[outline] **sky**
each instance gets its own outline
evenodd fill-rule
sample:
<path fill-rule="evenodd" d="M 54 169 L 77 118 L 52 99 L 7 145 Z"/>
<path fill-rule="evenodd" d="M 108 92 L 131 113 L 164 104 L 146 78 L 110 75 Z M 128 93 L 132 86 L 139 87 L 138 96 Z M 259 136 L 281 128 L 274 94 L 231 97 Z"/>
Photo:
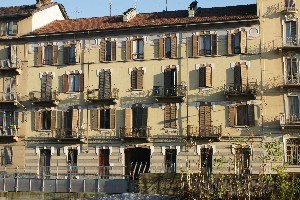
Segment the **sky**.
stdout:
<path fill-rule="evenodd" d="M 109 5 L 111 1 L 112 7 L 112 15 L 120 15 L 128 9 L 136 5 L 138 14 L 139 13 L 159 12 L 166 9 L 166 1 L 168 6 L 168 11 L 175 10 L 183 10 L 187 9 L 189 5 L 193 0 L 54 0 L 55 1 L 63 4 L 70 18 L 81 18 L 96 17 L 109 16 L 110 12 Z M 213 7 L 218 7 L 251 4 L 256 3 L 256 0 L 198 0 L 198 7 L 204 7 L 202 8 Z M 0 0 L 0 7 L 14 6 L 23 5 L 28 5 L 35 4 L 36 0 Z"/>

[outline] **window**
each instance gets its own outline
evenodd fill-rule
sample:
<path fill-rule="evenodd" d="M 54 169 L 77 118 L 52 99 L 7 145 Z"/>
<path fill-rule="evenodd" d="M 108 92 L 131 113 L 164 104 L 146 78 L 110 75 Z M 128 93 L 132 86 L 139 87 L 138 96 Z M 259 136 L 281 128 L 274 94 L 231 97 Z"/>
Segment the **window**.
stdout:
<path fill-rule="evenodd" d="M 177 149 L 166 149 L 165 152 L 166 156 L 165 154 L 165 163 L 166 173 L 176 173 L 176 161 L 177 153 Z"/>
<path fill-rule="evenodd" d="M 228 33 L 228 54 L 234 54 L 247 53 L 247 32 L 244 30 L 239 31 L 237 30 L 233 32 L 235 33 Z"/>
<path fill-rule="evenodd" d="M 236 148 L 235 151 L 235 161 L 236 173 L 239 174 L 249 174 L 250 172 L 250 160 L 251 150 L 248 146 L 248 148 Z"/>
<path fill-rule="evenodd" d="M 215 34 L 208 34 L 202 33 L 199 35 L 193 35 L 192 38 L 192 43 L 193 49 L 192 53 L 195 58 L 195 56 L 206 55 L 217 55 L 217 35 Z"/>
<path fill-rule="evenodd" d="M 7 57 L 8 61 L 7 63 L 9 68 L 16 68 L 18 63 L 17 52 L 17 45 L 9 45 L 9 47 L 7 49 Z"/>
<path fill-rule="evenodd" d="M 10 35 L 8 36 L 13 36 L 18 34 L 18 23 L 15 21 L 10 21 L 7 23 L 8 22 L 0 23 L 0 37 L 3 36 Z"/>
<path fill-rule="evenodd" d="M 297 96 L 289 96 L 287 97 L 288 99 L 288 115 L 290 116 L 299 117 L 299 97 Z"/>
<path fill-rule="evenodd" d="M 289 11 L 290 10 L 295 10 L 295 0 L 285 0 L 285 10 Z"/>
<path fill-rule="evenodd" d="M 46 65 L 58 64 L 58 46 L 56 45 L 49 44 L 45 44 L 45 46 L 38 46 L 37 49 L 36 64 L 37 66 Z"/>
<path fill-rule="evenodd" d="M 44 100 L 51 100 L 52 98 L 52 87 L 53 75 L 51 73 L 47 74 L 49 73 L 45 73 L 42 75 L 41 82 L 41 99 Z"/>
<path fill-rule="evenodd" d="M 211 174 L 212 170 L 212 163 L 213 149 L 211 148 L 201 148 L 201 173 L 204 174 Z"/>
<path fill-rule="evenodd" d="M 176 96 L 177 94 L 177 70 L 176 66 L 168 66 L 164 71 L 164 95 L 167 96 Z"/>
<path fill-rule="evenodd" d="M 13 111 L 2 111 L 4 112 L 0 112 L 0 135 L 17 135 L 18 122 L 19 116 L 19 112 Z"/>
<path fill-rule="evenodd" d="M 201 66 L 200 64 L 199 73 L 199 87 L 212 87 L 212 68 L 211 64 L 202 64 Z"/>
<path fill-rule="evenodd" d="M 246 92 L 248 84 L 248 67 L 245 62 L 241 62 L 240 64 L 239 62 L 235 64 L 234 71 L 234 90 L 242 93 Z"/>
<path fill-rule="evenodd" d="M 247 126 L 254 126 L 255 124 L 254 105 L 236 105 L 234 106 L 230 106 L 229 109 L 229 123 L 230 127 Z"/>
<path fill-rule="evenodd" d="M 39 172 L 40 178 L 44 177 L 46 175 L 50 175 L 51 158 L 51 150 L 49 149 L 40 149 L 39 167 Z"/>
<path fill-rule="evenodd" d="M 12 160 L 13 152 L 12 147 L 3 147 L 3 149 L 1 149 L 1 163 L 2 167 L 4 165 L 8 165 L 12 164 Z"/>
<path fill-rule="evenodd" d="M 66 138 L 64 137 L 71 138 L 77 138 L 82 136 L 79 131 L 80 124 L 79 126 L 80 121 L 79 118 L 80 110 L 74 108 L 70 108 L 70 109 L 62 111 L 56 111 L 58 112 L 57 116 L 58 116 L 57 125 L 59 129 L 58 134 L 57 136 L 59 137 Z"/>
<path fill-rule="evenodd" d="M 109 69 L 102 69 L 99 73 L 99 97 L 100 99 L 104 99 L 111 98 L 112 97 L 111 92 L 111 73 Z"/>
<path fill-rule="evenodd" d="M 109 39 L 102 38 L 100 44 L 100 61 L 115 61 L 116 59 L 116 41 L 112 41 Z"/>
<path fill-rule="evenodd" d="M 176 117 L 177 111 L 177 106 L 175 105 L 166 105 L 165 108 L 165 115 L 164 126 L 165 128 L 169 128 L 176 129 L 177 127 L 176 123 L 177 119 Z"/>
<path fill-rule="evenodd" d="M 213 133 L 211 128 L 212 124 L 211 113 L 212 107 L 210 106 L 201 105 L 199 108 L 199 132 L 200 136 L 208 136 Z"/>
<path fill-rule="evenodd" d="M 138 67 L 140 68 L 134 68 L 131 72 L 131 90 L 142 90 L 143 88 L 143 81 L 144 71 L 142 67 Z"/>
<path fill-rule="evenodd" d="M 143 59 L 144 57 L 144 40 L 141 38 L 136 38 L 138 39 L 131 40 L 127 40 L 126 43 L 126 60 L 137 59 Z"/>
<path fill-rule="evenodd" d="M 47 110 L 40 110 L 35 112 L 35 129 L 36 131 L 43 130 L 52 130 L 56 129 L 56 125 L 57 111 L 51 110 L 53 111 Z"/>
<path fill-rule="evenodd" d="M 111 109 L 101 108 L 102 109 L 97 109 L 91 110 L 91 126 L 92 130 L 105 129 L 114 129 L 115 127 L 115 115 L 116 111 L 115 109 Z"/>
<path fill-rule="evenodd" d="M 170 34 L 163 38 L 160 38 L 159 41 L 159 58 L 176 58 L 177 56 L 177 38 L 176 34 Z"/>
<path fill-rule="evenodd" d="M 300 165 L 300 140 L 295 138 L 291 139 L 288 139 L 286 143 L 286 147 L 287 163 L 290 165 Z"/>
<path fill-rule="evenodd" d="M 64 93 L 71 92 L 83 92 L 84 90 L 84 74 L 77 72 L 69 74 L 64 74 L 63 77 L 63 88 L 62 88 Z"/>
<path fill-rule="evenodd" d="M 4 101 L 13 101 L 17 99 L 16 86 L 16 76 L 11 76 L 13 77 L 4 77 L 4 88 L 3 88 L 4 90 L 2 96 L 3 94 L 2 99 Z"/>
<path fill-rule="evenodd" d="M 64 64 L 73 64 L 80 63 L 80 57 L 81 47 L 80 42 L 75 42 L 77 43 L 72 43 L 64 45 L 63 52 L 63 60 Z"/>
<path fill-rule="evenodd" d="M 297 30 L 297 21 L 286 21 L 285 23 L 286 33 L 285 31 L 286 37 L 286 45 L 292 46 L 294 45 L 298 45 Z"/>
<path fill-rule="evenodd" d="M 108 179 L 109 177 L 109 170 L 110 166 L 109 161 L 110 150 L 108 149 L 99 149 L 99 174 L 102 180 L 103 179 Z"/>
<path fill-rule="evenodd" d="M 141 137 L 143 137 L 147 136 L 147 127 L 148 113 L 148 109 L 147 107 L 143 107 L 140 105 L 139 105 L 132 108 L 126 108 L 125 111 L 125 134 L 128 136 L 132 134 L 135 134 Z"/>
<path fill-rule="evenodd" d="M 287 58 L 286 61 L 286 83 L 289 84 L 296 84 L 300 83 L 299 76 L 298 62 L 296 58 Z"/>

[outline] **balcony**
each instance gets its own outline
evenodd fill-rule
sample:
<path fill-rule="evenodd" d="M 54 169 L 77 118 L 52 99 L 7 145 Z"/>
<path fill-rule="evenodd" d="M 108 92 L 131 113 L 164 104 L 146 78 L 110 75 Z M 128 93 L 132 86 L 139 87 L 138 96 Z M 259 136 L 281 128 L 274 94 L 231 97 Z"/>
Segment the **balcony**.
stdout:
<path fill-rule="evenodd" d="M 16 92 L 0 92 L 0 106 L 5 106 L 6 109 L 8 105 L 9 106 L 14 107 L 18 107 L 22 104 L 19 103 L 20 99 L 20 94 Z"/>
<path fill-rule="evenodd" d="M 120 130 L 120 134 L 121 138 L 125 140 L 125 139 L 130 140 L 130 139 L 135 140 L 133 139 L 147 140 L 150 136 L 150 132 L 151 128 L 149 127 L 143 127 L 139 128 L 121 128 Z"/>
<path fill-rule="evenodd" d="M 21 74 L 21 63 L 22 63 L 20 59 L 18 59 L 14 62 L 11 61 L 13 60 L 7 59 L 4 59 L 0 60 L 0 70 L 2 73 L 9 72 L 14 72 L 19 75 Z"/>
<path fill-rule="evenodd" d="M 300 48 L 300 36 L 298 35 L 295 36 L 283 38 L 283 44 L 282 49 L 290 50 L 294 50 L 298 48 Z"/>
<path fill-rule="evenodd" d="M 85 130 L 74 131 L 76 130 L 64 129 L 58 129 L 57 128 L 55 137 L 57 140 L 57 142 L 66 143 L 83 143 L 85 142 L 85 138 L 83 132 Z"/>
<path fill-rule="evenodd" d="M 293 129 L 294 128 L 300 128 L 300 117 L 296 115 L 288 115 L 284 113 L 281 113 L 280 116 L 280 127 L 281 125 L 282 129 L 289 128 Z"/>
<path fill-rule="evenodd" d="M 92 103 L 96 104 L 113 105 L 117 103 L 118 98 L 118 94 L 119 90 L 117 88 L 113 88 L 112 92 L 106 93 L 104 93 L 104 94 L 100 92 L 100 89 L 88 90 L 87 93 L 87 100 L 91 102 Z"/>
<path fill-rule="evenodd" d="M 290 88 L 296 87 L 294 88 L 300 87 L 300 73 L 294 73 L 291 75 L 287 75 L 283 87 Z"/>
<path fill-rule="evenodd" d="M 180 132 L 178 128 L 164 128 L 160 130 L 162 131 L 158 131 L 151 137 L 151 141 L 156 142 L 176 142 L 181 141 L 184 137 Z"/>
<path fill-rule="evenodd" d="M 18 131 L 19 127 L 15 125 L 10 125 L 5 127 L 1 126 L 0 127 L 0 143 L 4 143 L 17 142 L 18 140 Z"/>
<path fill-rule="evenodd" d="M 153 96 L 158 103 L 179 103 L 183 102 L 185 97 L 186 97 L 186 93 L 187 87 L 184 85 L 178 85 L 176 86 L 170 87 L 154 86 L 153 89 Z"/>
<path fill-rule="evenodd" d="M 189 125 L 188 124 L 187 131 L 187 136 L 190 137 L 197 139 L 209 139 L 207 140 L 213 139 L 217 139 L 221 136 L 222 132 L 222 126 L 214 126 L 200 127 Z"/>
<path fill-rule="evenodd" d="M 257 95 L 259 91 L 258 88 L 258 84 L 255 82 L 250 82 L 245 86 L 232 84 L 224 85 L 224 92 L 227 100 L 255 100 Z"/>
<path fill-rule="evenodd" d="M 43 92 L 33 91 L 29 93 L 29 101 L 31 101 L 34 105 L 43 106 L 57 106 L 59 104 L 58 93 L 55 91 L 49 93 Z"/>

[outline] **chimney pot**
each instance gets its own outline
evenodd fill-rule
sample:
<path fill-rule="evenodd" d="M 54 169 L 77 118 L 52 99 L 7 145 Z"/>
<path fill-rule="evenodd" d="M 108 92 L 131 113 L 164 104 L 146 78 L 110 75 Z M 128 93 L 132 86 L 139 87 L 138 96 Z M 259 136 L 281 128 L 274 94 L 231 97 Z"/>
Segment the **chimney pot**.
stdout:
<path fill-rule="evenodd" d="M 131 8 L 129 9 L 125 12 L 123 14 L 123 22 L 128 22 L 136 16 L 136 8 Z"/>
<path fill-rule="evenodd" d="M 53 2 L 53 0 L 36 0 L 36 6 L 39 7 L 46 5 L 47 5 Z"/>
<path fill-rule="evenodd" d="M 193 1 L 190 5 L 188 9 L 189 15 L 189 17 L 194 17 L 195 15 L 195 13 L 197 9 L 197 4 L 198 2 L 197 1 Z"/>

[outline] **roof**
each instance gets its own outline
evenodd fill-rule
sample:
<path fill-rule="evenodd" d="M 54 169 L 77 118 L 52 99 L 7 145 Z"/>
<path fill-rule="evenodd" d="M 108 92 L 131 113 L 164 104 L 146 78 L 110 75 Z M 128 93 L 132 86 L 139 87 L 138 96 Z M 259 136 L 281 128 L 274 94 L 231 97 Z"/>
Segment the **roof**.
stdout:
<path fill-rule="evenodd" d="M 44 6 L 38 7 L 34 4 L 35 5 L 26 5 L 18 6 L 4 7 L 0 7 L 0 19 L 9 18 L 22 18 L 30 16 L 35 13 L 42 10 L 46 9 L 55 5 L 58 5 L 65 19 L 69 19 L 67 14 L 63 5 L 55 2 L 53 2 L 49 4 Z"/>
<path fill-rule="evenodd" d="M 195 17 L 188 17 L 188 10 L 170 11 L 158 12 L 142 14 L 137 14 L 135 18 L 134 18 L 128 22 L 123 22 L 123 16 L 119 15 L 119 16 L 104 17 L 88 18 L 61 20 L 55 21 L 41 28 L 34 31 L 33 34 L 36 35 L 50 34 L 65 33 L 85 31 L 91 31 L 115 29 L 121 28 L 140 27 L 149 27 L 167 25 L 171 25 L 191 23 L 213 22 L 218 21 L 244 20 L 247 19 L 257 19 L 257 7 L 256 4 L 244 5 L 223 7 L 205 8 L 198 8 Z"/>

